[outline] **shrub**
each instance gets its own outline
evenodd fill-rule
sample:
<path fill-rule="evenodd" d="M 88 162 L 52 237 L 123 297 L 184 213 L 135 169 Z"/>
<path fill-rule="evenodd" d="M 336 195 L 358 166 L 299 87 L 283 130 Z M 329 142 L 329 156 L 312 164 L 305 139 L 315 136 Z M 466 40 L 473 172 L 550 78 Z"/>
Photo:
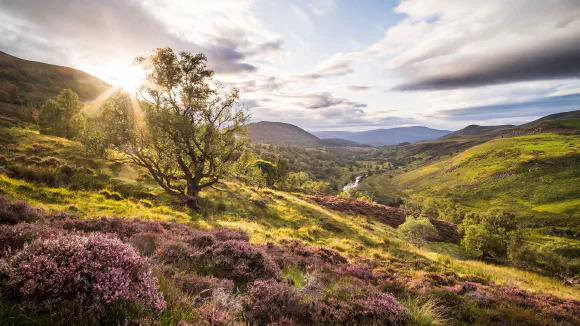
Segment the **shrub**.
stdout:
<path fill-rule="evenodd" d="M 18 250 L 24 247 L 24 245 L 36 239 L 43 238 L 53 238 L 62 233 L 62 231 L 48 226 L 39 224 L 20 223 L 15 225 L 0 225 L 0 257 L 7 256 L 13 251 Z"/>
<path fill-rule="evenodd" d="M 208 302 L 201 307 L 200 310 L 204 322 L 195 325 L 228 326 L 241 326 L 246 324 L 237 321 L 238 317 L 242 312 L 242 303 L 239 297 L 234 296 L 220 288 L 219 288 L 212 292 L 211 298 L 208 298 Z"/>
<path fill-rule="evenodd" d="M 361 324 L 384 325 L 391 325 L 398 324 L 407 319 L 407 313 L 405 308 L 400 304 L 397 301 L 392 295 L 384 293 L 370 293 L 366 297 L 354 301 L 356 312 L 355 319 L 361 322 Z"/>
<path fill-rule="evenodd" d="M 236 240 L 245 241 L 249 241 L 249 237 L 247 233 L 245 231 L 232 229 L 228 228 L 223 228 L 213 231 L 213 233 L 219 241 Z"/>
<path fill-rule="evenodd" d="M 218 279 L 213 277 L 200 276 L 196 275 L 182 275 L 178 274 L 173 276 L 173 279 L 182 291 L 189 295 L 198 297 L 199 298 L 211 298 L 216 290 L 222 290 L 227 293 L 232 293 L 234 289 L 234 283 L 229 280 Z"/>
<path fill-rule="evenodd" d="M 408 216 L 405 222 L 398 227 L 399 233 L 403 235 L 407 240 L 415 245 L 420 248 L 428 239 L 433 237 L 437 234 L 437 230 L 435 228 L 431 223 L 428 218 L 424 217 L 418 217 Z"/>
<path fill-rule="evenodd" d="M 218 277 L 231 279 L 238 283 L 246 283 L 256 280 L 273 278 L 279 280 L 281 279 L 281 271 L 271 258 L 262 250 L 244 241 L 238 240 L 229 240 L 215 245 L 205 253 L 205 259 L 214 275 Z"/>
<path fill-rule="evenodd" d="M 26 301 L 37 304 L 36 308 L 51 308 L 51 304 L 71 302 L 98 311 L 118 300 L 143 304 L 155 310 L 163 310 L 165 306 L 164 298 L 157 292 L 156 278 L 152 275 L 147 262 L 131 247 L 114 238 L 100 234 L 94 234 L 87 236 L 71 235 L 61 236 L 51 239 L 37 239 L 10 259 L 9 284 L 15 287 Z"/>
<path fill-rule="evenodd" d="M 197 256 L 195 251 L 184 242 L 176 240 L 167 240 L 160 244 L 156 254 L 159 260 L 167 264 L 178 265 L 183 267 L 187 267 L 197 261 Z"/>
<path fill-rule="evenodd" d="M 30 222 L 35 220 L 41 217 L 43 212 L 39 209 L 32 207 L 23 201 L 12 201 L 4 197 L 0 196 L 0 224 L 9 224 L 13 225 L 22 222 Z"/>
<path fill-rule="evenodd" d="M 159 244 L 162 240 L 158 233 L 146 232 L 148 233 L 139 233 L 133 236 L 129 239 L 129 243 L 139 250 L 140 254 L 144 256 L 149 257 L 153 256 L 157 250 L 159 246 Z"/>
<path fill-rule="evenodd" d="M 38 164 L 44 166 L 57 167 L 62 165 L 66 163 L 61 160 L 61 159 L 51 156 L 50 156 L 41 160 Z"/>
<path fill-rule="evenodd" d="M 187 238 L 187 242 L 192 246 L 196 248 L 205 248 L 210 247 L 216 243 L 217 242 L 216 237 L 212 234 L 208 232 L 200 231 L 195 231 Z"/>
<path fill-rule="evenodd" d="M 311 319 L 311 311 L 309 306 L 303 299 L 302 295 L 291 287 L 286 283 L 281 283 L 271 280 L 265 281 L 255 281 L 250 289 L 249 296 L 245 305 L 247 319 L 251 324 L 264 325 L 271 323 L 281 322 L 283 320 L 292 319 L 296 321 L 300 321 L 306 324 L 312 324 Z"/>

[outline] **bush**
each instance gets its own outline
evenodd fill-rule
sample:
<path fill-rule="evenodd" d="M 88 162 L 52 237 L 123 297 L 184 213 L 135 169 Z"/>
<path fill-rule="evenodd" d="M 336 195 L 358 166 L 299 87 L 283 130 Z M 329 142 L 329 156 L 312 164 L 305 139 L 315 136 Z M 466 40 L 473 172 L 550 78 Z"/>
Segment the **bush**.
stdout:
<path fill-rule="evenodd" d="M 208 232 L 201 231 L 197 231 L 192 233 L 192 235 L 188 237 L 187 242 L 192 246 L 196 248 L 205 248 L 210 247 L 216 243 L 217 242 L 216 237 L 216 236 Z"/>
<path fill-rule="evenodd" d="M 173 279 L 182 291 L 193 297 L 208 299 L 212 297 L 215 291 L 222 290 L 227 293 L 232 293 L 234 289 L 234 284 L 232 281 L 219 279 L 213 277 L 209 277 L 194 275 L 174 275 Z"/>
<path fill-rule="evenodd" d="M 223 228 L 213 231 L 213 233 L 219 241 L 236 240 L 245 241 L 249 241 L 249 237 L 247 233 L 245 231 L 232 229 L 228 228 Z"/>
<path fill-rule="evenodd" d="M 140 254 L 144 256 L 149 257 L 153 256 L 157 250 L 161 241 L 163 241 L 158 233 L 148 232 L 144 233 L 139 233 L 133 236 L 129 239 L 129 243 L 139 250 Z"/>
<path fill-rule="evenodd" d="M 238 240 L 229 240 L 215 245 L 206 252 L 204 256 L 205 260 L 213 274 L 218 277 L 231 279 L 240 284 L 244 284 L 255 280 L 266 279 L 272 279 L 281 280 L 281 271 L 272 259 L 262 250 L 244 241 Z"/>
<path fill-rule="evenodd" d="M 160 261 L 167 264 L 178 265 L 182 267 L 188 267 L 197 261 L 197 256 L 195 251 L 189 246 L 185 243 L 181 241 L 175 240 L 168 240 L 160 244 L 156 254 Z"/>
<path fill-rule="evenodd" d="M 431 223 L 428 218 L 424 217 L 418 217 L 408 216 L 405 222 L 398 227 L 399 233 L 403 235 L 407 240 L 415 245 L 420 248 L 427 240 L 429 238 L 433 238 L 437 234 L 437 230 L 435 228 Z"/>
<path fill-rule="evenodd" d="M 392 295 L 384 293 L 372 293 L 363 298 L 354 301 L 356 312 L 355 320 L 361 321 L 361 324 L 380 325 L 393 325 L 398 324 L 407 319 L 407 314 L 406 310 Z"/>
<path fill-rule="evenodd" d="M 50 239 L 37 239 L 10 259 L 9 284 L 15 287 L 26 301 L 36 304 L 36 309 L 51 308 L 55 304 L 68 302 L 80 305 L 99 312 L 108 305 L 120 300 L 126 302 L 139 303 L 156 310 L 163 310 L 165 306 L 164 298 L 157 292 L 157 279 L 153 276 L 146 260 L 140 257 L 134 249 L 118 240 L 102 234 L 94 234 L 87 236 L 65 235 Z"/>
<path fill-rule="evenodd" d="M 53 238 L 62 233 L 62 231 L 45 225 L 39 224 L 20 223 L 15 225 L 0 225 L 0 257 L 7 256 L 12 252 L 21 249 L 28 243 L 36 239 L 41 238 L 47 239 L 48 238 Z"/>
<path fill-rule="evenodd" d="M 40 218 L 43 214 L 42 210 L 32 207 L 23 201 L 12 201 L 4 197 L 0 196 L 0 224 L 8 224 L 12 225 L 16 224 L 20 222 L 31 222 Z"/>
<path fill-rule="evenodd" d="M 325 324 L 358 325 L 395 325 L 404 324 L 408 319 L 408 315 L 406 309 L 390 294 L 375 292 L 366 293 L 359 288 L 359 291 L 347 293 L 345 292 L 337 296 L 326 296 L 324 300 L 316 302 L 315 311 L 315 321 Z"/>
<path fill-rule="evenodd" d="M 310 307 L 303 299 L 302 295 L 286 283 L 281 283 L 271 280 L 265 281 L 255 281 L 250 289 L 249 296 L 245 305 L 247 321 L 252 324 L 261 325 L 265 325 L 291 319 L 289 320 L 299 321 L 305 324 L 312 324 L 312 315 Z"/>

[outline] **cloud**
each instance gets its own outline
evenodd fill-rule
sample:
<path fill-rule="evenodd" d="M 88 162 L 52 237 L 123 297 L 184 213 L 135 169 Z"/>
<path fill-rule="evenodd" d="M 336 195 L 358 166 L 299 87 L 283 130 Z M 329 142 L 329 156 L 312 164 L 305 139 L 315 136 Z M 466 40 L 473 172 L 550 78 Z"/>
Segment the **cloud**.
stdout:
<path fill-rule="evenodd" d="M 580 77 L 580 38 L 571 40 L 566 44 L 556 43 L 539 51 L 532 49 L 525 51 L 515 51 L 510 55 L 487 58 L 472 59 L 461 71 L 447 73 L 443 72 L 433 75 L 416 77 L 407 82 L 395 86 L 393 90 L 433 90 L 483 86 L 493 84 L 499 84 L 524 81 L 576 78 Z"/>
<path fill-rule="evenodd" d="M 299 94 L 291 95 L 287 95 L 287 97 L 295 98 L 299 99 L 298 105 L 310 109 L 318 109 L 335 107 L 348 108 L 364 108 L 368 106 L 364 103 L 353 101 L 348 100 L 344 98 L 339 98 L 334 96 L 330 93 L 326 92 L 319 92 L 321 93 Z"/>
<path fill-rule="evenodd" d="M 309 4 L 309 8 L 316 14 L 319 15 L 323 15 L 327 13 L 334 8 L 334 0 L 314 0 Z"/>
<path fill-rule="evenodd" d="M 502 118 L 527 117 L 537 117 L 559 112 L 576 110 L 580 109 L 580 93 L 568 95 L 544 97 L 544 98 L 514 103 L 505 103 L 490 105 L 468 107 L 437 111 L 426 116 L 431 117 L 444 118 L 450 120 L 482 120 Z"/>
<path fill-rule="evenodd" d="M 257 71 L 257 67 L 252 63 L 254 57 L 263 56 L 280 50 L 283 44 L 277 35 L 269 32 L 250 13 L 252 1 L 223 0 L 191 5 L 188 1 L 144 0 L 62 0 L 44 1 L 20 0 L 16 1 L 0 1 L 0 18 L 3 22 L 0 28 L 0 46 L 2 50 L 26 58 L 68 65 L 83 66 L 96 66 L 101 63 L 124 60 L 128 63 L 136 56 L 150 53 L 153 48 L 168 46 L 178 51 L 202 52 L 208 54 L 210 66 L 218 72 L 227 74 Z"/>
<path fill-rule="evenodd" d="M 355 62 L 369 55 L 369 53 L 361 52 L 354 52 L 350 53 L 337 53 L 335 54 L 327 60 L 318 65 L 312 72 L 297 76 L 301 79 L 314 80 L 323 78 L 344 76 L 350 74 L 354 71 L 353 66 Z"/>
<path fill-rule="evenodd" d="M 362 91 L 366 91 L 372 89 L 372 87 L 370 86 L 354 85 L 353 85 L 346 86 L 346 88 L 351 91 L 359 92 Z"/>
<path fill-rule="evenodd" d="M 452 0 L 444 2 L 432 0 L 408 0 L 400 3 L 395 12 L 407 15 L 406 19 L 386 32 L 384 39 L 368 48 L 388 58 L 387 67 L 405 77 L 405 81 L 395 86 L 393 90 L 432 90 L 460 88 L 528 81 L 573 78 L 580 78 L 580 2 L 573 0 L 552 1 L 492 0 L 479 3 L 476 11 L 469 1 Z"/>

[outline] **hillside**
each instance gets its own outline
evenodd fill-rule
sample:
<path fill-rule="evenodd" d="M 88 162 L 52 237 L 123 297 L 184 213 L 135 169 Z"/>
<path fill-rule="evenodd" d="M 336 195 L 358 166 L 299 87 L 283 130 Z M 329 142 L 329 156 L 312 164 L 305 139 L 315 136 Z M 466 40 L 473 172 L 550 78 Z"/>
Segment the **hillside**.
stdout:
<path fill-rule="evenodd" d="M 82 71 L 67 67 L 25 60 L 10 55 L 0 51 L 0 102 L 22 105 L 30 105 L 38 107 L 47 99 L 56 96 L 63 88 L 70 88 L 78 94 L 81 100 L 86 101 L 93 99 L 111 87 L 109 84 L 89 74 Z"/>
<path fill-rule="evenodd" d="M 529 127 L 534 126 L 546 121 L 562 120 L 573 119 L 580 119 L 580 110 L 565 112 L 564 112 L 552 114 L 522 125 L 522 127 Z"/>
<path fill-rule="evenodd" d="M 280 122 L 270 122 L 262 121 L 260 122 L 248 124 L 247 129 L 249 139 L 254 142 L 278 145 L 288 145 L 306 147 L 315 147 L 319 146 L 318 139 L 317 137 L 294 125 Z"/>
<path fill-rule="evenodd" d="M 486 136 L 491 137 L 495 136 L 500 135 L 505 132 L 507 132 L 517 126 L 513 125 L 508 125 L 488 126 L 470 125 L 462 129 L 449 134 L 442 138 L 453 138 L 469 136 Z"/>
<path fill-rule="evenodd" d="M 481 212 L 493 208 L 510 211 L 532 228 L 540 228 L 550 226 L 568 228 L 580 234 L 577 224 L 580 213 L 580 203 L 578 197 L 580 190 L 580 171 L 575 167 L 580 166 L 580 135 L 562 135 L 546 133 L 536 135 L 496 139 L 473 147 L 453 156 L 440 159 L 435 162 L 390 177 L 383 175 L 370 182 L 376 186 L 383 183 L 383 191 L 387 191 L 408 197 L 411 202 L 430 206 L 451 221 L 458 221 L 451 212 L 459 210 Z M 447 209 L 453 207 L 451 211 Z"/>
<path fill-rule="evenodd" d="M 360 324 L 351 320 L 395 320 L 408 325 L 418 324 L 426 314 L 435 313 L 436 320 L 454 320 L 458 324 L 488 325 L 495 322 L 549 325 L 556 324 L 573 325 L 579 321 L 575 313 L 580 309 L 579 290 L 552 278 L 503 266 L 494 266 L 475 260 L 455 243 L 458 239 L 452 224 L 434 220 L 446 242 L 430 242 L 426 248 L 420 249 L 407 243 L 396 230 L 406 212 L 402 210 L 334 197 L 313 197 L 266 188 L 256 188 L 228 180 L 220 190 L 211 189 L 202 193 L 204 208 L 203 212 L 192 212 L 177 203 L 137 168 L 85 156 L 79 143 L 56 137 L 39 135 L 36 131 L 7 125 L 0 128 L 0 221 L 0 255 L 5 255 L 6 246 L 20 253 L 23 243 L 32 242 L 34 248 L 45 242 L 38 238 L 47 237 L 68 245 L 71 238 L 111 243 L 122 252 L 146 256 L 154 278 L 160 286 L 149 288 L 148 296 L 141 296 L 137 306 L 115 305 L 99 315 L 102 323 L 117 324 L 129 319 L 148 324 L 159 321 L 169 325 L 196 325 L 213 319 L 216 313 L 231 324 L 255 321 L 257 325 L 268 325 L 270 318 L 279 318 L 263 306 L 284 307 L 278 314 L 302 321 L 304 325 Z M 41 314 L 20 306 L 21 297 L 2 286 L 0 293 L 0 320 L 29 325 L 29 317 L 37 322 L 58 324 L 59 315 Z M 139 262 L 138 256 L 127 262 L 127 256 L 105 251 L 95 257 L 112 265 Z M 85 324 L 94 311 L 85 311 L 66 320 L 71 323 Z M 100 232 L 115 236 L 117 240 L 100 240 Z M 164 313 L 147 310 L 140 304 L 150 304 Z M 444 314 L 437 313 L 432 309 L 443 309 Z M 0 269 L 0 281 L 6 275 Z M 122 291 L 116 293 L 134 298 Z M 101 286 L 108 290 L 108 282 Z M 290 309 L 285 302 L 293 302 Z"/>
<path fill-rule="evenodd" d="M 493 126 L 487 126 L 471 125 L 442 137 L 438 139 L 423 141 L 410 144 L 402 144 L 395 146 L 382 147 L 366 156 L 370 159 L 387 159 L 396 166 L 402 166 L 415 167 L 428 162 L 447 156 L 457 154 L 474 146 L 479 145 L 496 138 L 512 137 L 530 135 L 549 132 L 560 134 L 565 134 L 572 135 L 580 133 L 580 119 L 576 118 L 580 115 L 580 111 L 570 111 L 546 116 L 529 123 L 518 126 L 507 125 Z"/>
<path fill-rule="evenodd" d="M 252 123 L 247 125 L 248 136 L 251 141 L 264 144 L 297 146 L 309 148 L 318 147 L 370 147 L 367 145 L 358 143 L 354 141 L 336 138 L 325 139 L 321 139 L 299 127 L 288 123 L 260 121 L 262 122 Z"/>
<path fill-rule="evenodd" d="M 438 130 L 420 126 L 413 127 L 404 127 L 385 129 L 380 129 L 357 132 L 333 131 L 322 131 L 314 132 L 315 135 L 322 139 L 329 138 L 339 138 L 357 142 L 360 143 L 374 145 L 394 145 L 406 142 L 416 142 L 425 140 L 436 139 L 446 135 L 450 133 L 450 131 L 444 130 Z"/>

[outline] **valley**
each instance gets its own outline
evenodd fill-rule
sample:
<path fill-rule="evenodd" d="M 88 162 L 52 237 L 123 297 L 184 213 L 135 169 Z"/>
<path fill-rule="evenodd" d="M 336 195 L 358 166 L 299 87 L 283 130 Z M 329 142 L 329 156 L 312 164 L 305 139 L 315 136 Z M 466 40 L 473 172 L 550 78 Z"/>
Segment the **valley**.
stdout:
<path fill-rule="evenodd" d="M 249 123 L 241 113 L 220 116 L 224 110 L 209 110 L 199 130 L 185 109 L 165 112 L 160 102 L 141 103 L 148 131 L 142 133 L 134 105 L 135 99 L 121 90 L 105 87 L 94 94 L 79 96 L 72 90 L 42 93 L 44 105 L 26 107 L 11 100 L 0 104 L 0 319 L 10 325 L 66 324 L 221 325 L 487 325 L 491 324 L 572 325 L 580 324 L 580 169 L 580 111 L 560 113 L 524 125 L 470 126 L 455 132 L 419 127 L 373 130 L 361 134 L 310 133 L 293 124 L 274 122 Z M 127 287 L 113 291 L 108 265 L 122 270 L 134 267 L 136 275 L 119 272 Z M 66 121 L 42 114 L 52 107 L 77 109 Z M 79 270 L 102 283 L 76 283 Z M 53 287 L 52 275 L 59 272 L 70 286 Z M 102 291 L 111 291 L 114 300 L 101 299 Z M 220 119 L 228 120 L 220 128 L 210 129 Z M 77 267 L 73 270 L 63 267 L 62 260 Z M 45 272 L 28 266 L 47 266 Z M 23 91 L 24 96 L 41 96 Z M 11 83 L 0 79 L 1 87 Z"/>

